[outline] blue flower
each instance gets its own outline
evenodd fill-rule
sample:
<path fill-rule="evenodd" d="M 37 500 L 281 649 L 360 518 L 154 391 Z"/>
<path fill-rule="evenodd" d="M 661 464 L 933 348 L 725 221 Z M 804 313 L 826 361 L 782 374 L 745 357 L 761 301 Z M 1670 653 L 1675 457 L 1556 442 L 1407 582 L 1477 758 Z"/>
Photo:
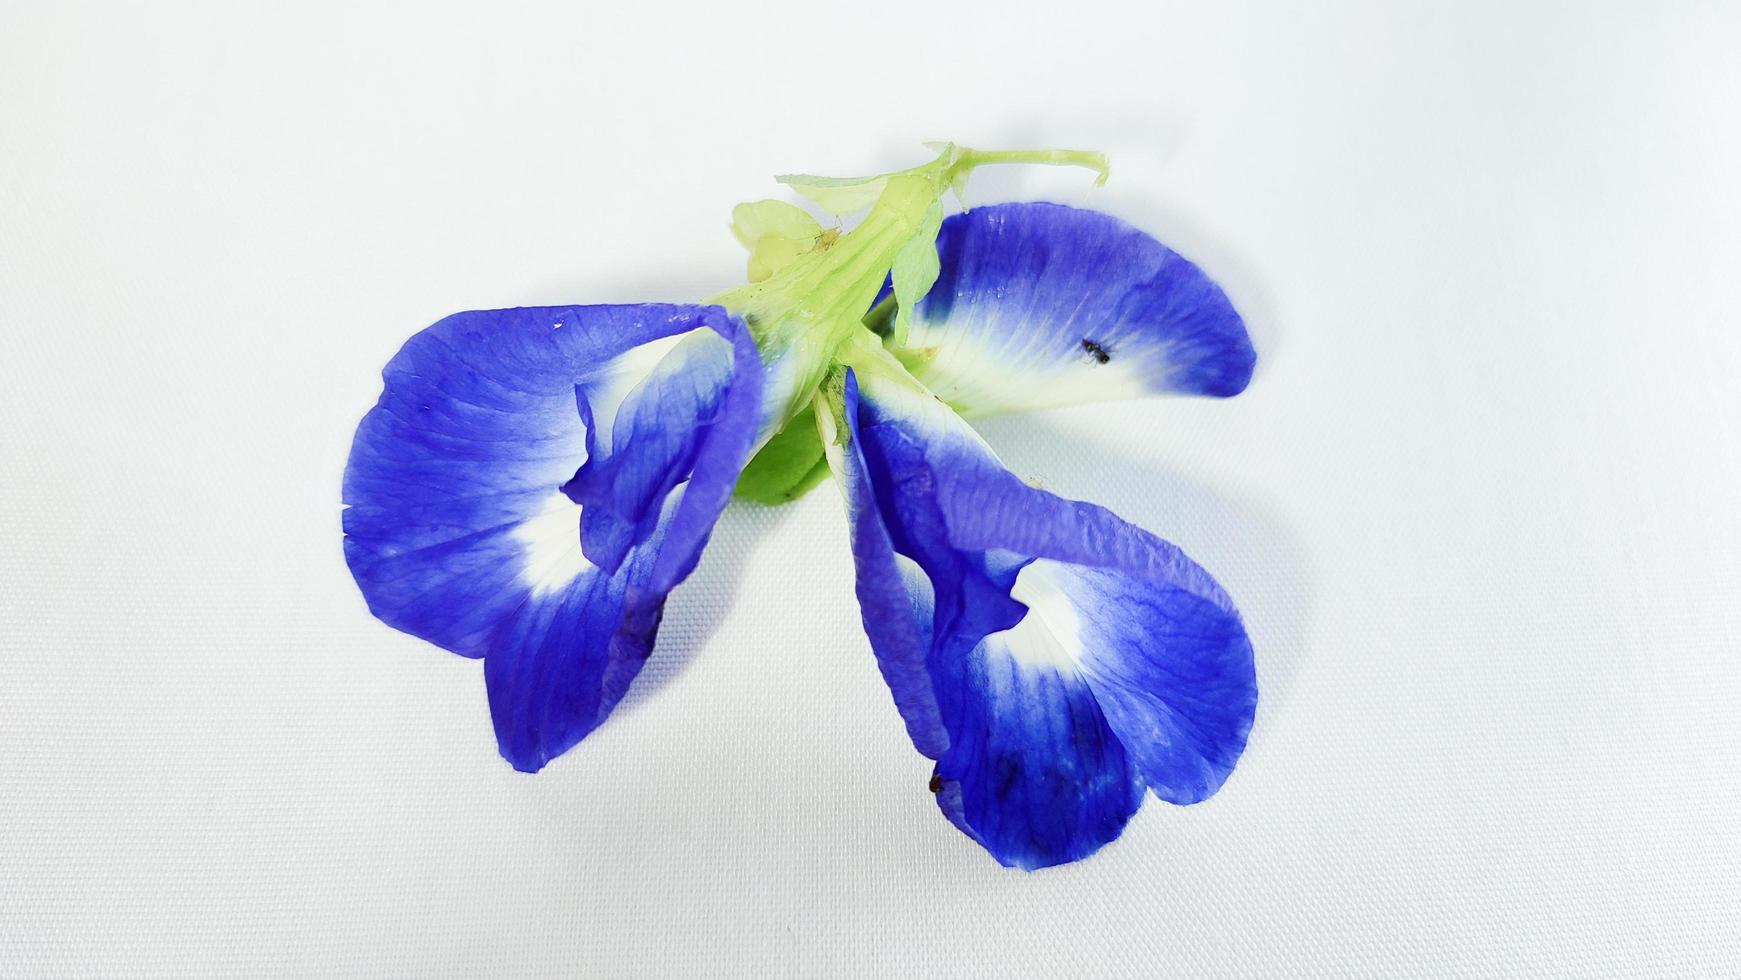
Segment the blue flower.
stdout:
<path fill-rule="evenodd" d="M 1152 239 L 1103 214 L 1041 204 L 980 208 L 948 220 L 939 239 L 942 274 L 917 311 L 899 361 L 862 345 L 828 397 L 834 429 L 829 459 L 847 494 L 864 627 L 916 748 L 936 763 L 931 788 L 947 818 L 1006 865 L 1031 869 L 1081 859 L 1118 836 L 1147 791 L 1178 805 L 1201 801 L 1221 787 L 1243 750 L 1257 700 L 1251 645 L 1231 600 L 1210 576 L 1175 547 L 1096 506 L 1066 501 L 1021 483 L 942 399 L 979 411 L 1151 392 L 1233 394 L 1248 380 L 1254 356 L 1243 325 L 1218 288 L 1193 266 Z"/>
<path fill-rule="evenodd" d="M 382 398 L 359 424 L 343 483 L 345 556 L 372 612 L 388 624 L 466 657 L 483 658 L 491 713 L 502 755 L 518 769 L 533 772 L 583 738 L 609 714 L 650 653 L 666 596 L 692 570 L 756 438 L 762 406 L 759 354 L 742 322 L 717 307 L 641 305 L 511 309 L 452 315 L 414 336 L 385 368 Z"/>
<path fill-rule="evenodd" d="M 1101 156 L 1075 151 L 985 153 L 945 144 L 934 162 L 904 172 L 857 179 L 781 178 L 830 210 L 872 209 L 853 231 L 825 230 L 803 210 L 772 200 L 739 207 L 733 229 L 752 250 L 752 281 L 706 306 L 650 305 L 514 309 L 456 314 L 415 335 L 385 368 L 382 398 L 359 424 L 343 483 L 346 560 L 372 612 L 386 623 L 466 657 L 481 658 L 499 750 L 518 769 L 534 772 L 587 736 L 616 706 L 650 653 L 668 593 L 691 572 L 733 488 L 758 500 L 790 500 L 831 470 L 845 489 L 863 625 L 914 746 L 935 763 L 931 789 L 947 818 L 1004 864 L 1031 869 L 1084 858 L 1118 836 L 1148 792 L 1179 805 L 1205 799 L 1224 783 L 1243 750 L 1257 700 L 1251 645 L 1230 597 L 1178 548 L 1098 507 L 1032 489 L 1007 471 L 962 417 L 1108 398 L 1170 393 L 1230 396 L 1248 384 L 1255 357 L 1241 319 L 1220 289 L 1196 267 L 1142 232 L 1104 214 L 1049 204 L 1001 204 L 942 219 L 940 196 L 982 163 L 1039 162 L 1105 166 Z"/>
<path fill-rule="evenodd" d="M 1013 203 L 975 208 L 944 220 L 937 241 L 941 269 L 935 285 L 915 307 L 907 337 L 893 347 L 915 377 L 967 416 L 1036 409 L 1089 401 L 1167 394 L 1236 395 L 1248 385 L 1256 358 L 1242 320 L 1220 288 L 1197 267 L 1150 236 L 1111 215 L 1049 203 Z"/>

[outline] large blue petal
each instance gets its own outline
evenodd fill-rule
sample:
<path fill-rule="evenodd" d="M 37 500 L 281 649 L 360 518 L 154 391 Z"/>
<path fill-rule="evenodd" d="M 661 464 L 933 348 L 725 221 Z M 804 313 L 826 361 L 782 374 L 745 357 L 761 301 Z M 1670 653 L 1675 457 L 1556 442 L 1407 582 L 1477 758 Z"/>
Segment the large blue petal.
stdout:
<path fill-rule="evenodd" d="M 1047 203 L 1012 203 L 974 208 L 946 219 L 937 239 L 941 274 L 913 312 L 907 338 L 896 352 L 918 379 L 964 414 L 987 414 L 1096 400 L 1173 393 L 1231 396 L 1245 389 L 1256 358 L 1242 320 L 1221 289 L 1196 266 L 1140 230 L 1104 213 Z"/>
<path fill-rule="evenodd" d="M 588 734 L 614 707 L 650 652 L 667 593 L 692 570 L 755 438 L 760 410 L 760 358 L 743 324 L 717 307 L 645 305 L 513 309 L 456 314 L 415 335 L 386 366 L 382 398 L 359 424 L 343 482 L 346 559 L 371 610 L 386 623 L 468 657 L 483 657 L 492 715 L 502 754 L 518 768 L 533 772 Z"/>
<path fill-rule="evenodd" d="M 933 788 L 946 815 L 1006 865 L 1034 868 L 1080 859 L 1117 837 L 1147 788 L 1173 803 L 1203 800 L 1222 784 L 1242 752 L 1257 702 L 1252 652 L 1237 612 L 1224 592 L 1177 548 L 1095 506 L 1064 500 L 1027 486 L 1008 472 L 960 418 L 908 379 L 885 370 L 869 376 L 848 375 L 844 394 L 845 444 L 831 446 L 831 459 L 848 495 L 864 625 L 916 747 L 937 763 Z"/>

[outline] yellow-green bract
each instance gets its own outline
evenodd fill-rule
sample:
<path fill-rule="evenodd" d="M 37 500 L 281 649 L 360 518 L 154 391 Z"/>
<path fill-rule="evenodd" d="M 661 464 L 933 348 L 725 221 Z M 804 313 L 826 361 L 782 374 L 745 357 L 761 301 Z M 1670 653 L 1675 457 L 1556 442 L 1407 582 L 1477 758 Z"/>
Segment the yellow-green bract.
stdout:
<path fill-rule="evenodd" d="M 748 283 L 711 300 L 744 318 L 761 349 L 769 391 L 762 448 L 740 479 L 738 494 L 769 504 L 792 499 L 814 485 L 824 472 L 821 446 L 808 413 L 809 402 L 843 343 L 864 327 L 865 316 L 886 282 L 891 284 L 896 310 L 891 329 L 896 344 L 905 334 L 911 309 L 935 283 L 940 268 L 935 243 L 943 216 L 941 197 L 948 189 L 960 193 L 973 169 L 985 164 L 1026 163 L 1088 167 L 1104 182 L 1108 167 L 1103 154 L 1077 150 L 983 151 L 939 143 L 937 157 L 917 168 L 851 179 L 788 174 L 777 179 L 834 215 L 845 215 L 869 208 L 863 220 L 849 232 L 827 229 L 799 207 L 770 199 L 738 205 L 733 212 L 733 233 L 750 252 Z"/>

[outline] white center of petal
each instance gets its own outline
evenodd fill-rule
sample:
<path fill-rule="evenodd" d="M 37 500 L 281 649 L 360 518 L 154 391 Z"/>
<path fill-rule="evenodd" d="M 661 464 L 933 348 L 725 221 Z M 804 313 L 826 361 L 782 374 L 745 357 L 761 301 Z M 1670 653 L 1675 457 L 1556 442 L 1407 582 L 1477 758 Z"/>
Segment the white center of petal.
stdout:
<path fill-rule="evenodd" d="M 914 375 L 965 416 L 1028 410 L 1087 401 L 1146 397 L 1155 381 L 1155 364 L 1122 355 L 1115 348 L 1107 362 L 1097 363 L 1090 354 L 1072 347 L 1060 352 L 1039 347 L 1053 339 L 1056 330 L 1036 325 L 1015 329 L 980 319 L 938 324 L 915 322 L 903 357 Z M 1028 336 L 1033 342 L 1024 348 L 1016 340 Z"/>
<path fill-rule="evenodd" d="M 558 490 L 548 498 L 538 513 L 515 527 L 510 536 L 524 547 L 520 579 L 536 598 L 566 587 L 583 573 L 594 567 L 585 557 L 581 549 L 579 526 L 581 507 Z"/>
<path fill-rule="evenodd" d="M 630 394 L 654 372 L 662 360 L 687 337 L 700 332 L 713 333 L 705 328 L 698 328 L 688 332 L 660 338 L 630 349 L 606 362 L 600 372 L 584 385 L 584 390 L 596 430 L 595 438 L 602 454 L 609 452 L 614 423 L 619 410 Z"/>
<path fill-rule="evenodd" d="M 1021 569 L 1010 595 L 1029 607 L 1029 611 L 1016 626 L 987 638 L 1006 653 L 1014 662 L 1030 669 L 1045 667 L 1063 671 L 1075 671 L 1081 663 L 1083 652 L 1080 635 L 1080 619 L 1076 608 L 1060 585 L 1058 579 L 1063 565 L 1041 558 Z"/>

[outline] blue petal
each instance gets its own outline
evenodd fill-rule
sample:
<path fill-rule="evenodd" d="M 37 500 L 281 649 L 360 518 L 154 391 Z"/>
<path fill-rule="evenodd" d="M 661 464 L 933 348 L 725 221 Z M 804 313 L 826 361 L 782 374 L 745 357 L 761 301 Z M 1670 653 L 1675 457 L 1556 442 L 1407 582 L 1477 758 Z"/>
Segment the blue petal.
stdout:
<path fill-rule="evenodd" d="M 344 480 L 345 556 L 371 610 L 386 623 L 467 657 L 483 657 L 492 715 L 502 753 L 517 768 L 533 772 L 588 734 L 614 707 L 650 652 L 666 594 L 692 570 L 756 435 L 760 406 L 760 359 L 744 325 L 717 307 L 648 305 L 483 311 L 454 315 L 415 335 L 386 366 L 384 394 L 358 426 Z"/>
<path fill-rule="evenodd" d="M 937 763 L 933 785 L 944 813 L 1005 865 L 1034 868 L 1080 859 L 1117 837 L 1147 788 L 1173 803 L 1204 799 L 1222 784 L 1242 752 L 1257 700 L 1251 648 L 1233 604 L 1210 577 L 1175 547 L 1093 505 L 1067 501 L 1027 486 L 1008 472 L 958 416 L 906 379 L 848 374 L 844 399 L 849 438 L 830 452 L 849 499 L 863 623 L 916 747 Z"/>
<path fill-rule="evenodd" d="M 1174 393 L 1231 396 L 1246 388 L 1256 358 L 1242 320 L 1220 288 L 1197 267 L 1146 234 L 1110 215 L 1048 203 L 1013 203 L 975 208 L 945 220 L 938 238 L 940 277 L 915 310 L 906 339 L 896 353 L 917 378 L 964 414 L 988 414 L 1097 400 Z"/>
<path fill-rule="evenodd" d="M 655 365 L 615 412 L 608 441 L 601 437 L 600 407 L 585 387 L 577 389 L 578 414 L 589 423 L 588 458 L 562 490 L 575 503 L 582 506 L 582 541 L 587 558 L 605 569 L 616 569 L 633 543 L 645 539 L 658 515 L 658 505 L 687 478 L 727 397 L 734 368 L 730 343 L 717 334 L 701 331 L 687 336 Z"/>

